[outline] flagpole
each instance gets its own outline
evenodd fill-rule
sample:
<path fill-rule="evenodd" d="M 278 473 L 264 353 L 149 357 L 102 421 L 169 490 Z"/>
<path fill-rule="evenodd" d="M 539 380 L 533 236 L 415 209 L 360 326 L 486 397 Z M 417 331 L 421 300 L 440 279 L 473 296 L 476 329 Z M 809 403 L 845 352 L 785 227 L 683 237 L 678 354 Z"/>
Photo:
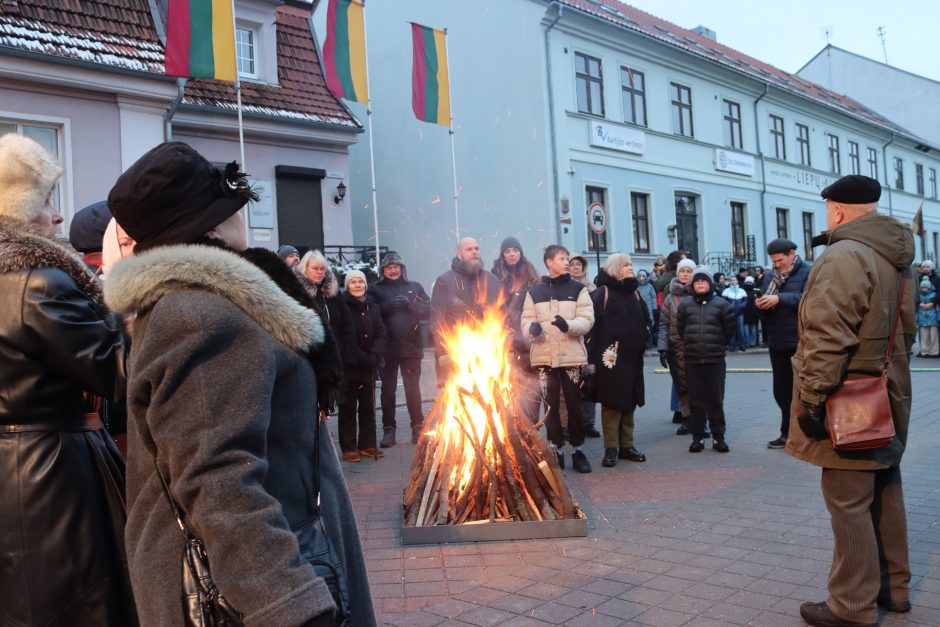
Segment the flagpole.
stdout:
<path fill-rule="evenodd" d="M 243 128 L 242 109 L 241 88 L 237 65 L 237 28 L 235 18 L 235 0 L 232 0 L 231 6 L 232 10 L 233 36 L 233 50 L 235 65 L 236 76 L 235 83 L 235 88 L 237 104 L 237 113 L 241 171 L 246 173 L 247 169 L 245 162 L 244 133 Z"/>
<path fill-rule="evenodd" d="M 447 35 L 447 30 L 445 27 L 444 34 L 446 64 L 447 62 L 448 87 L 451 119 L 450 124 L 449 133 L 451 141 L 452 163 L 454 190 L 455 231 L 457 241 L 459 242 L 460 238 L 459 209 L 458 201 L 459 192 L 457 177 L 455 151 L 454 109 L 454 105 L 451 86 L 452 80 L 449 64 L 449 45 Z"/>
<path fill-rule="evenodd" d="M 362 0 L 363 12 L 363 37 L 366 74 L 366 86 L 368 95 L 367 102 L 367 118 L 370 162 L 372 203 L 375 240 L 376 265 L 380 278 L 381 274 L 380 269 L 381 265 L 379 231 L 377 203 L 377 194 L 375 172 L 373 140 L 373 127 L 371 99 L 371 89 L 369 81 L 368 47 L 367 42 L 367 22 L 366 13 L 364 9 L 366 0 Z"/>

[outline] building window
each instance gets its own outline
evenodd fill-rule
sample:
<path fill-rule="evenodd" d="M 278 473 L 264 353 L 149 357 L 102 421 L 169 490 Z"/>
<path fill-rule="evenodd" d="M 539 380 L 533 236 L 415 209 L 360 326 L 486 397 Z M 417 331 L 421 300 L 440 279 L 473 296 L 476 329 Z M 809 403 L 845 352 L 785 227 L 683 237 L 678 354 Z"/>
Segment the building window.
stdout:
<path fill-rule="evenodd" d="M 848 143 L 849 147 L 850 169 L 850 173 L 854 175 L 860 174 L 860 161 L 859 146 L 857 142 L 849 141 Z"/>
<path fill-rule="evenodd" d="M 810 144 L 809 127 L 805 125 L 797 123 L 796 125 L 797 133 L 797 140 L 800 156 L 800 164 L 809 167 L 811 166 L 810 150 Z"/>
<path fill-rule="evenodd" d="M 936 169 L 930 167 L 929 172 L 930 197 L 936 199 L 938 195 L 937 184 L 937 174 Z"/>
<path fill-rule="evenodd" d="M 60 127 L 52 125 L 43 125 L 30 122 L 25 124 L 15 120 L 0 119 L 0 136 L 10 133 L 20 134 L 34 140 L 53 155 L 59 158 Z M 53 187 L 49 203 L 61 213 L 63 210 L 61 202 L 61 177 Z M 60 225 L 57 230 L 57 234 L 63 229 Z"/>
<path fill-rule="evenodd" d="M 673 130 L 674 134 L 690 137 L 694 137 L 694 132 L 692 118 L 691 91 L 689 87 L 683 86 L 676 83 L 670 83 L 670 90 L 672 101 L 672 114 Z"/>
<path fill-rule="evenodd" d="M 903 160 L 899 157 L 894 157 L 895 181 L 895 185 L 896 189 L 904 191 L 903 164 Z"/>
<path fill-rule="evenodd" d="M 237 70 L 239 77 L 256 79 L 258 78 L 257 47 L 256 43 L 257 39 L 256 31 L 249 28 L 237 27 L 235 32 L 236 36 L 235 42 L 236 52 Z"/>
<path fill-rule="evenodd" d="M 738 103 L 725 99 L 723 101 L 723 125 L 725 146 L 741 149 L 743 145 L 742 139 L 740 106 Z"/>
<path fill-rule="evenodd" d="M 585 208 L 596 202 L 600 203 L 606 207 L 606 189 L 597 187 L 588 186 L 586 188 L 586 203 Z M 595 251 L 595 236 L 597 239 L 598 247 L 600 252 L 607 252 L 607 232 L 599 234 L 595 234 L 588 225 L 587 235 L 588 237 L 588 251 Z"/>
<path fill-rule="evenodd" d="M 828 146 L 829 164 L 830 172 L 839 174 L 841 171 L 840 158 L 840 151 L 839 138 L 832 134 L 826 134 Z"/>
<path fill-rule="evenodd" d="M 731 216 L 732 248 L 733 256 L 737 259 L 744 259 L 746 255 L 745 220 L 745 204 L 738 202 L 731 202 Z"/>
<path fill-rule="evenodd" d="M 601 60 L 581 53 L 575 53 L 578 112 L 600 116 L 604 116 L 602 73 L 602 65 Z"/>
<path fill-rule="evenodd" d="M 777 237 L 787 239 L 789 238 L 788 228 L 789 214 L 789 209 L 777 207 L 776 212 L 776 221 Z"/>
<path fill-rule="evenodd" d="M 869 147 L 867 150 L 868 158 L 869 176 L 874 179 L 878 180 L 878 171 L 877 154 L 877 150 Z"/>
<path fill-rule="evenodd" d="M 922 164 L 915 164 L 915 175 L 916 191 L 918 195 L 922 196 L 926 195 L 925 194 L 924 169 Z"/>
<path fill-rule="evenodd" d="M 641 193 L 633 193 L 631 195 L 634 248 L 634 253 L 650 253 L 649 234 L 649 195 Z"/>
<path fill-rule="evenodd" d="M 786 161 L 785 135 L 783 118 L 775 115 L 770 115 L 771 135 L 774 147 L 774 158 Z"/>
<path fill-rule="evenodd" d="M 645 95 L 645 75 L 628 67 L 621 67 L 622 95 L 622 102 L 625 122 L 643 127 L 647 126 L 647 121 Z"/>
<path fill-rule="evenodd" d="M 814 214 L 811 212 L 802 212 L 803 239 L 804 259 L 811 261 L 814 259 L 814 254 L 812 244 L 812 239 L 814 235 Z"/>

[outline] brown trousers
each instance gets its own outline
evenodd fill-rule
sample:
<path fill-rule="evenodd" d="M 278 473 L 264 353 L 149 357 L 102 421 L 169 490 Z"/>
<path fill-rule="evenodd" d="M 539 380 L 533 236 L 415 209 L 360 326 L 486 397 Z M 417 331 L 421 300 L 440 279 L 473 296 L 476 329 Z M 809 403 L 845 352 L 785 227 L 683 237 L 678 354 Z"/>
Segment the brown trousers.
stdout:
<path fill-rule="evenodd" d="M 867 623 L 876 623 L 878 599 L 899 603 L 909 600 L 910 573 L 906 518 L 900 469 L 895 467 L 881 470 L 863 471 L 823 468 L 821 477 L 822 495 L 830 513 L 834 539 L 834 550 L 828 585 L 829 595 L 827 602 L 831 610 L 843 620 Z"/>

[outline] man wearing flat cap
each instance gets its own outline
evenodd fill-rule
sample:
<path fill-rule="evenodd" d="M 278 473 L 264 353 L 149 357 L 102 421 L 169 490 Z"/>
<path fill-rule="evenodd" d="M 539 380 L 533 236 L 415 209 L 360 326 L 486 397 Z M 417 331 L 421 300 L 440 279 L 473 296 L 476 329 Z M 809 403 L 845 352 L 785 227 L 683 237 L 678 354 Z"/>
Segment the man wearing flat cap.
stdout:
<path fill-rule="evenodd" d="M 797 315 L 805 284 L 811 267 L 796 254 L 797 245 L 789 239 L 779 238 L 770 242 L 766 248 L 774 270 L 764 274 L 761 284 L 762 295 L 755 299 L 755 305 L 766 332 L 768 349 L 773 375 L 773 394 L 781 413 L 780 436 L 768 442 L 767 447 L 773 449 L 783 449 L 789 436 L 793 377 L 791 361 L 798 345 Z"/>
<path fill-rule="evenodd" d="M 833 559 L 828 582 L 828 599 L 818 603 L 806 602 L 801 607 L 801 616 L 812 626 L 875 625 L 879 607 L 892 612 L 908 612 L 910 571 L 900 463 L 906 445 L 911 404 L 910 352 L 915 332 L 914 301 L 916 289 L 911 285 L 910 266 L 914 256 L 914 240 L 909 226 L 876 211 L 881 189 L 878 181 L 861 175 L 845 176 L 821 192 L 826 204 L 828 229 L 824 239 L 828 246 L 810 270 L 798 316 L 799 343 L 794 358 L 793 416 L 797 422 L 790 431 L 785 451 L 797 458 L 821 467 L 821 492 L 830 513 L 834 539 Z M 833 449 L 827 435 L 826 400 L 846 379 L 881 375 L 889 337 L 897 315 L 894 353 L 887 366 L 888 392 L 896 436 L 883 448 L 842 452 Z"/>

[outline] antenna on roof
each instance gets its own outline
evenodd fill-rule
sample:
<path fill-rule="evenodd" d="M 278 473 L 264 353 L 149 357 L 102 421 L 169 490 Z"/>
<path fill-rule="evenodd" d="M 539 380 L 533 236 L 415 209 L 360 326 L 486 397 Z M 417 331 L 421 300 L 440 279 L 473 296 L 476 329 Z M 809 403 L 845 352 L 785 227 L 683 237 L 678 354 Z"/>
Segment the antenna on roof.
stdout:
<path fill-rule="evenodd" d="M 881 41 L 883 51 L 884 59 L 885 64 L 888 64 L 888 60 L 887 55 L 885 42 L 886 30 L 882 25 L 877 28 L 877 33 Z"/>
<path fill-rule="evenodd" d="M 826 25 L 821 28 L 821 33 L 825 40 L 827 45 L 829 44 L 831 39 L 833 35 L 833 30 L 834 30 L 832 25 Z"/>

